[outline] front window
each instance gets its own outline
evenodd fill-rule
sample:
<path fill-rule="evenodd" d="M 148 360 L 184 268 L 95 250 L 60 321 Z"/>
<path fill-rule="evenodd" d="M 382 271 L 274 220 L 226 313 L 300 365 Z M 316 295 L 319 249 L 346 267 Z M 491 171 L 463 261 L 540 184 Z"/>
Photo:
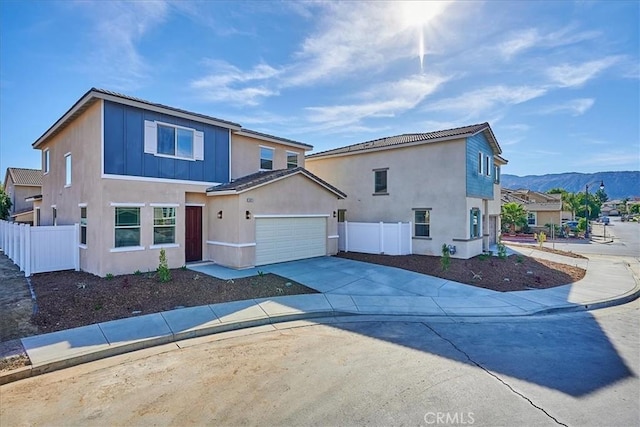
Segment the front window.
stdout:
<path fill-rule="evenodd" d="M 528 225 L 533 226 L 535 226 L 537 222 L 537 219 L 536 212 L 528 212 L 527 215 L 527 221 Z"/>
<path fill-rule="evenodd" d="M 430 237 L 430 210 L 422 209 L 418 209 L 414 211 L 414 237 Z"/>
<path fill-rule="evenodd" d="M 154 234 L 153 243 L 154 245 L 165 244 L 171 244 L 175 243 L 176 207 L 154 207 Z"/>
<path fill-rule="evenodd" d="M 387 179 L 387 169 L 383 170 L 374 170 L 374 194 L 388 194 Z"/>
<path fill-rule="evenodd" d="M 287 152 L 287 169 L 296 168 L 298 165 L 298 154 L 293 152 Z"/>
<path fill-rule="evenodd" d="M 486 176 L 490 176 L 491 168 L 490 169 L 491 160 L 489 155 L 485 156 L 485 172 Z"/>
<path fill-rule="evenodd" d="M 273 170 L 273 159 L 274 151 L 272 148 L 264 147 L 260 147 L 260 170 Z"/>
<path fill-rule="evenodd" d="M 43 151 L 43 173 L 45 174 L 49 172 L 50 164 L 50 152 L 48 149 Z"/>
<path fill-rule="evenodd" d="M 476 208 L 475 208 L 471 210 L 470 238 L 476 238 L 480 237 L 481 230 L 480 221 L 480 210 Z"/>
<path fill-rule="evenodd" d="M 187 158 L 193 158 L 194 134 L 193 130 L 158 124 L 157 127 L 157 150 L 158 154 Z"/>
<path fill-rule="evenodd" d="M 80 210 L 80 243 L 84 245 L 88 244 L 87 243 L 87 208 L 85 207 L 81 207 Z"/>
<path fill-rule="evenodd" d="M 337 218 L 338 222 L 345 222 L 346 220 L 346 209 L 338 209 L 337 214 Z"/>
<path fill-rule="evenodd" d="M 483 172 L 483 155 L 480 151 L 478 154 L 478 166 L 477 164 L 478 170 L 478 174 L 480 174 L 480 176 Z"/>
<path fill-rule="evenodd" d="M 140 207 L 115 207 L 115 248 L 121 247 L 140 246 Z"/>
<path fill-rule="evenodd" d="M 71 154 L 67 154 L 65 157 L 65 186 L 67 187 L 71 185 L 72 177 L 72 171 L 71 166 L 72 168 L 72 161 Z"/>

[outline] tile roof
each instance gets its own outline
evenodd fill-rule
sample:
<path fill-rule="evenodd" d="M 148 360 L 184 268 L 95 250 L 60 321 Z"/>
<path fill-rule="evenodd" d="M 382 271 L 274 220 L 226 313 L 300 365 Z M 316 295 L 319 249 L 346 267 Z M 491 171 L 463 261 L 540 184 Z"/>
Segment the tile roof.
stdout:
<path fill-rule="evenodd" d="M 255 187 L 263 185 L 282 178 L 300 173 L 315 181 L 340 197 L 347 198 L 346 194 L 302 167 L 296 167 L 296 168 L 267 171 L 262 171 L 233 180 L 232 182 L 211 187 L 206 190 L 208 193 L 228 191 L 242 192 Z"/>
<path fill-rule="evenodd" d="M 355 144 L 339 148 L 311 154 L 306 158 L 322 157 L 332 155 L 347 154 L 375 149 L 386 148 L 393 148 L 405 144 L 420 142 L 431 142 L 470 136 L 484 131 L 488 131 L 488 138 L 495 146 L 498 155 L 502 152 L 488 123 L 483 123 L 451 129 L 425 133 L 417 133 L 405 134 L 383 138 Z"/>
<path fill-rule="evenodd" d="M 314 147 L 308 144 L 293 140 L 276 136 L 271 135 L 264 133 L 252 130 L 246 128 L 242 128 L 239 132 L 265 138 L 278 140 L 286 143 L 299 145 L 307 147 L 312 150 Z"/>
<path fill-rule="evenodd" d="M 15 185 L 34 186 L 42 186 L 42 171 L 39 169 L 13 168 L 11 167 L 7 169 L 7 176 L 8 174 Z"/>

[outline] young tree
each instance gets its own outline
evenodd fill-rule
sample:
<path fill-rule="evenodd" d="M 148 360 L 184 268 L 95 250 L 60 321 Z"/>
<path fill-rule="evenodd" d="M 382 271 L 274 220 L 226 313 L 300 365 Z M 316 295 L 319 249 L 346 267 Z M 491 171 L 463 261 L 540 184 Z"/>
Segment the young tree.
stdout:
<path fill-rule="evenodd" d="M 9 197 L 4 191 L 3 187 L 1 185 L 0 188 L 0 219 L 8 219 L 9 214 L 12 203 Z"/>
<path fill-rule="evenodd" d="M 596 199 L 598 199 L 601 205 L 608 201 L 608 197 L 604 190 L 605 189 L 598 189 L 595 194 Z"/>
<path fill-rule="evenodd" d="M 514 202 L 510 202 L 502 205 L 501 212 L 501 218 L 503 223 L 510 227 L 511 232 L 515 232 L 516 226 L 524 226 L 527 222 L 527 213 L 523 206 L 519 204 Z"/>

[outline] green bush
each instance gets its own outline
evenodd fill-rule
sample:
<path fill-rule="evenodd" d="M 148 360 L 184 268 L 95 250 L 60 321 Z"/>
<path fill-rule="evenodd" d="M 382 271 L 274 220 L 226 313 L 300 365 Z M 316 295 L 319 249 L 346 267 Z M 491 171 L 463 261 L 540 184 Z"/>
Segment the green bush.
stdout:
<path fill-rule="evenodd" d="M 442 270 L 442 271 L 446 271 L 449 269 L 450 265 L 450 252 L 449 248 L 447 244 L 443 244 L 442 247 L 442 256 L 440 262 Z"/>
<path fill-rule="evenodd" d="M 500 241 L 499 241 L 497 245 L 498 251 L 498 255 L 499 259 L 506 259 L 507 255 L 507 252 L 505 244 Z"/>
<path fill-rule="evenodd" d="M 159 258 L 159 265 L 157 270 L 158 278 L 161 283 L 165 283 L 171 280 L 171 273 L 169 268 L 165 250 L 161 248 Z"/>

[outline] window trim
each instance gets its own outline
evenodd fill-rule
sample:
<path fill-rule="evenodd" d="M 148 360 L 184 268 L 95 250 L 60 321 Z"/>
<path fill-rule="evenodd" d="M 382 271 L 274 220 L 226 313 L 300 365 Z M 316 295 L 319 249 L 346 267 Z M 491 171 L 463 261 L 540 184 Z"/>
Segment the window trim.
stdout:
<path fill-rule="evenodd" d="M 484 161 L 483 157 L 484 157 L 482 152 L 478 152 L 478 159 L 477 163 L 478 169 L 478 175 L 482 175 L 483 173 L 483 161 Z"/>
<path fill-rule="evenodd" d="M 286 151 L 287 161 L 287 169 L 292 169 L 299 166 L 299 153 L 291 151 Z M 296 161 L 294 166 L 290 166 L 289 157 L 290 155 L 294 155 L 296 159 Z"/>
<path fill-rule="evenodd" d="M 262 171 L 270 171 L 274 170 L 275 156 L 275 147 L 271 147 L 262 145 L 259 145 L 259 170 Z M 271 161 L 271 168 L 263 168 L 262 165 L 263 157 L 262 155 L 263 153 L 262 149 L 269 150 L 271 154 L 271 159 L 264 159 Z"/>
<path fill-rule="evenodd" d="M 43 175 L 49 174 L 50 170 L 50 151 L 48 148 L 43 150 Z"/>
<path fill-rule="evenodd" d="M 120 206 L 113 206 L 114 204 L 110 204 L 114 207 L 114 221 L 113 225 L 114 235 L 113 248 L 111 251 L 114 252 L 113 249 L 117 251 L 126 251 L 127 249 L 134 250 L 140 250 L 134 248 L 140 248 L 144 249 L 144 246 L 141 245 L 142 223 L 142 211 L 140 206 L 135 206 L 120 204 Z M 129 246 L 116 246 L 116 229 L 139 229 L 138 240 L 138 244 Z M 133 226 L 117 226 L 117 213 L 118 209 L 138 209 L 138 224 Z"/>
<path fill-rule="evenodd" d="M 374 175 L 374 190 L 373 194 L 374 196 L 385 195 L 389 195 L 388 186 L 388 172 L 389 168 L 385 168 L 381 168 L 373 169 Z M 384 176 L 385 186 L 384 191 L 377 191 L 377 174 L 383 172 L 384 172 Z"/>
<path fill-rule="evenodd" d="M 432 208 L 412 208 L 413 216 L 413 223 L 412 238 L 415 239 L 432 240 L 430 224 L 430 219 Z M 416 225 L 428 225 L 428 235 L 424 236 L 420 236 L 416 235 Z M 425 211 L 425 219 L 429 220 L 425 223 L 418 223 L 416 220 L 416 213 L 420 211 Z"/>
<path fill-rule="evenodd" d="M 491 164 L 490 157 L 491 156 L 487 155 L 485 157 L 485 172 L 486 176 L 490 177 L 491 175 Z"/>
<path fill-rule="evenodd" d="M 500 184 L 500 166 L 495 164 L 494 165 L 494 184 Z"/>
<path fill-rule="evenodd" d="M 52 222 L 53 226 L 57 226 L 57 206 L 55 205 L 53 205 L 51 206 L 52 210 Z"/>
<path fill-rule="evenodd" d="M 169 158 L 178 160 L 193 161 L 204 160 L 204 132 L 193 128 L 165 122 L 152 120 L 144 120 L 144 153 L 151 154 L 157 157 Z M 158 152 L 158 125 L 168 127 L 190 131 L 192 135 L 192 150 L 191 157 L 185 157 L 177 154 L 178 142 L 178 133 L 175 131 L 174 142 L 175 155 L 171 155 Z"/>
<path fill-rule="evenodd" d="M 533 211 L 528 211 L 527 214 L 527 222 L 528 226 L 537 226 L 537 212 Z M 534 222 L 532 223 L 530 223 L 530 218 L 531 216 Z"/>
<path fill-rule="evenodd" d="M 64 155 L 65 163 L 65 183 L 64 188 L 68 188 L 71 187 L 72 183 L 72 154 L 69 152 Z"/>

